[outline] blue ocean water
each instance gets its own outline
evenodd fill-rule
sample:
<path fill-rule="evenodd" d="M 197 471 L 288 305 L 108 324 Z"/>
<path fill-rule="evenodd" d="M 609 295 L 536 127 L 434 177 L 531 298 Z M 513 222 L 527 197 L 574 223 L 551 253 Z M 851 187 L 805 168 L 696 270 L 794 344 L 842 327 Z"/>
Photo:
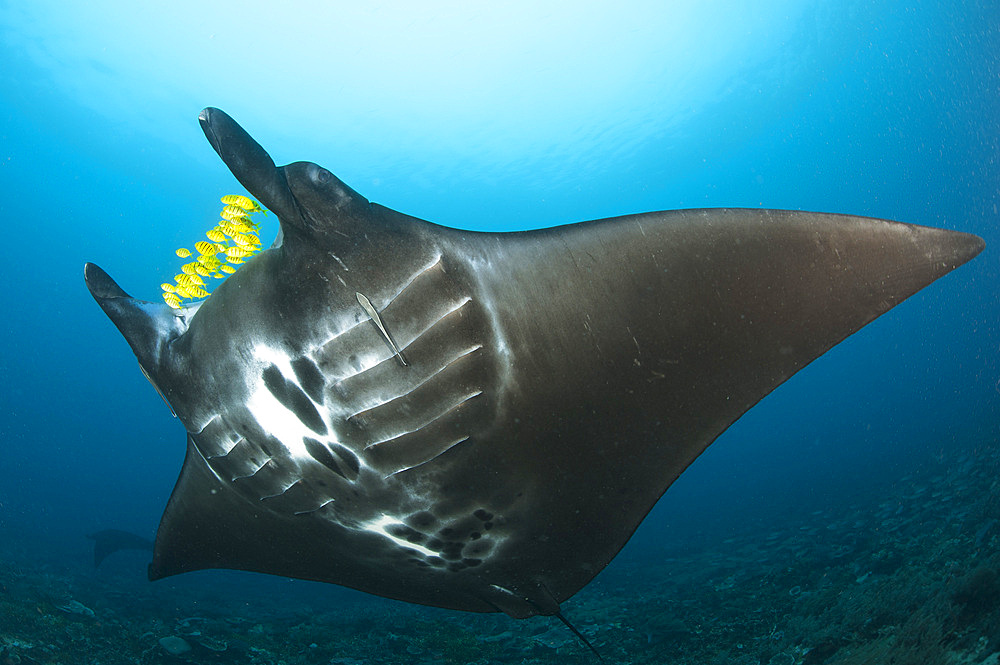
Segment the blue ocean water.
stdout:
<path fill-rule="evenodd" d="M 756 406 L 710 448 L 666 494 L 612 567 L 641 566 L 677 543 L 719 540 L 882 495 L 929 465 L 997 449 L 1000 420 L 1000 225 L 1000 10 L 992 2 L 631 2 L 571 6 L 560 3 L 385 3 L 346 7 L 331 3 L 171 3 L 169 8 L 109 1 L 0 3 L 0 214 L 7 234 L 0 248 L 7 278 L 0 369 L 0 551 L 61 567 L 90 562 L 86 532 L 113 526 L 152 537 L 184 457 L 184 433 L 138 370 L 132 353 L 83 287 L 83 262 L 101 264 L 131 294 L 154 301 L 178 265 L 172 250 L 200 236 L 218 214 L 218 196 L 240 188 L 204 139 L 196 118 L 203 106 L 219 106 L 238 120 L 281 164 L 304 159 L 321 163 L 370 200 L 440 224 L 475 230 L 521 230 L 644 211 L 699 207 L 785 208 L 865 215 L 976 233 L 988 242 L 983 254 L 836 347 Z M 194 583 L 246 594 L 246 612 L 275 587 L 359 602 L 360 595 L 247 575 L 198 573 Z M 123 575 L 142 576 L 142 559 L 123 558 Z"/>

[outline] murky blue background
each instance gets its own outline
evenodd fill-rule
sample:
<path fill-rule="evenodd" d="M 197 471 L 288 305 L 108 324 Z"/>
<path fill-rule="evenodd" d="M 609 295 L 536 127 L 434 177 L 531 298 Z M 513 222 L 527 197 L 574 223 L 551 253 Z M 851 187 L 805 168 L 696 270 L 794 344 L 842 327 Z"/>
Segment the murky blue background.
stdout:
<path fill-rule="evenodd" d="M 438 223 L 473 229 L 528 229 L 647 210 L 728 206 L 789 208 L 875 216 L 978 233 L 987 239 L 987 251 L 843 343 L 776 391 L 726 433 L 669 491 L 613 566 L 655 554 L 666 544 L 761 525 L 883 490 L 930 459 L 996 443 L 1000 411 L 1000 193 L 1000 10 L 994 2 L 677 2 L 555 3 L 170 3 L 168 10 L 138 2 L 0 2 L 0 245 L 4 279 L 0 355 L 0 537 L 8 547 L 55 561 L 90 561 L 88 531 L 115 526 L 152 536 L 183 459 L 184 431 L 140 374 L 131 352 L 83 287 L 82 264 L 96 261 L 133 295 L 153 300 L 180 265 L 172 250 L 201 236 L 218 215 L 219 195 L 242 190 L 205 140 L 196 120 L 202 106 L 220 106 L 240 122 L 279 163 L 317 161 L 371 200 Z M 139 577 L 144 554 L 120 562 Z M 223 580 L 222 573 L 197 573 L 199 580 Z M 267 585 L 265 577 L 246 575 L 244 583 Z"/>

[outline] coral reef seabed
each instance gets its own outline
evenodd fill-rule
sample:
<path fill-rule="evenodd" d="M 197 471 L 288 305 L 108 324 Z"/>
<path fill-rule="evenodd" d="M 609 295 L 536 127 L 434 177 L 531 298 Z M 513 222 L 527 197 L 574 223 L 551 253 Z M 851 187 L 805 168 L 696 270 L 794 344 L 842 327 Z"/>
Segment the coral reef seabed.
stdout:
<path fill-rule="evenodd" d="M 566 614 L 609 663 L 659 663 L 677 665 L 856 665 L 876 663 L 899 665 L 1000 665 L 1000 446 L 993 445 L 953 458 L 943 456 L 936 467 L 898 481 L 886 495 L 789 519 L 772 531 L 751 528 L 696 545 L 675 543 L 640 561 L 617 562 L 563 607 Z M 19 551 L 17 541 L 5 536 L 0 544 L 0 665 L 39 664 L 81 665 L 211 663 L 286 665 L 382 665 L 596 663 L 596 658 L 554 617 L 515 621 L 503 616 L 450 612 L 353 595 L 350 602 L 333 602 L 321 586 L 244 574 L 238 587 L 182 582 L 186 576 L 149 584 L 134 569 L 123 574 L 53 562 Z M 258 583 L 268 587 L 267 596 L 239 592 Z M 288 584 L 290 593 L 274 592 Z"/>

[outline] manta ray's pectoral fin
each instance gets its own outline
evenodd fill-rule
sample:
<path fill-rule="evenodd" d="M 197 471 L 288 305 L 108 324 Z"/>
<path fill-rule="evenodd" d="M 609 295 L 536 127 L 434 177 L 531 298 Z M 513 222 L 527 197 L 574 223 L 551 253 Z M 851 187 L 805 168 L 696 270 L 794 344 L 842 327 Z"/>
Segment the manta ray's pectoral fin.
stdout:
<path fill-rule="evenodd" d="M 668 486 L 734 421 L 778 386 L 843 339 L 983 250 L 983 240 L 968 234 L 858 217 L 789 211 L 720 209 L 652 213 L 503 237 L 502 273 L 490 274 L 491 301 L 506 343 L 517 350 L 515 381 L 505 395 L 510 411 L 501 434 L 478 446 L 460 470 L 472 496 L 482 496 L 495 467 L 505 465 L 504 485 L 535 489 L 522 514 L 514 517 L 515 503 L 494 508 L 519 524 L 518 541 L 522 547 L 506 574 L 515 581 L 528 556 L 559 603 L 573 595 L 614 557 Z M 554 292 L 573 297 L 550 298 Z"/>

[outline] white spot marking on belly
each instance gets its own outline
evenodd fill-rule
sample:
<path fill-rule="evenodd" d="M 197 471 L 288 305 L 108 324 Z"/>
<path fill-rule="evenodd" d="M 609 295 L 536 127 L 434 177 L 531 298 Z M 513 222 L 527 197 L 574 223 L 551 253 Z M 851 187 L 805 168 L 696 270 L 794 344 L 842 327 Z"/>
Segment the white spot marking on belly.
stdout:
<path fill-rule="evenodd" d="M 388 526 L 396 524 L 401 526 L 405 526 L 402 522 L 383 513 L 381 517 L 364 524 L 362 528 L 368 531 L 379 534 L 392 541 L 402 548 L 414 550 L 422 554 L 427 557 L 438 557 L 438 553 L 427 548 L 390 534 L 387 530 Z"/>

